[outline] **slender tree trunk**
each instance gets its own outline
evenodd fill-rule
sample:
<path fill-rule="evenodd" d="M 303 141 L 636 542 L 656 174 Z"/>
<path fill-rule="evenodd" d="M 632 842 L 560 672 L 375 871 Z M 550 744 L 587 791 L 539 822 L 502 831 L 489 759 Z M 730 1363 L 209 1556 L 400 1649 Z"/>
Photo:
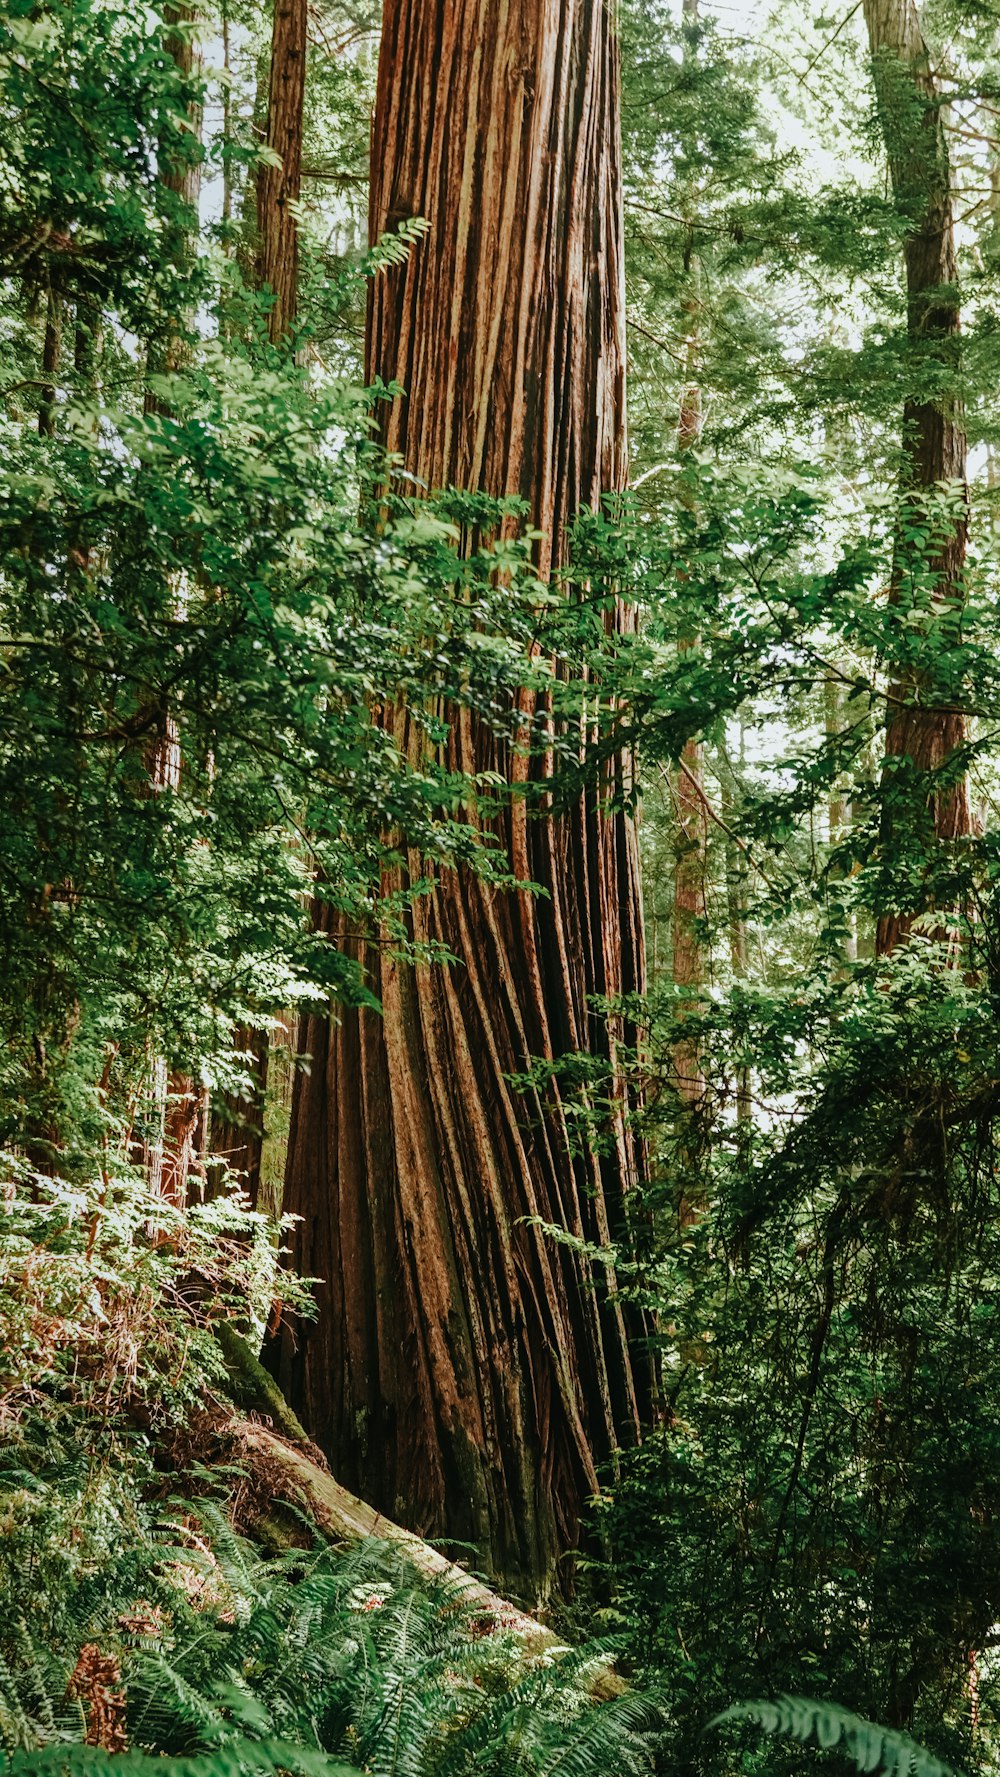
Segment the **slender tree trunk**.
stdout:
<path fill-rule="evenodd" d="M 958 367 L 960 319 L 949 158 L 936 86 L 915 0 L 863 0 L 876 88 L 894 195 L 914 222 L 904 248 L 911 357 L 955 382 Z M 923 492 L 941 483 L 966 484 L 967 446 L 961 398 L 950 390 L 935 400 L 908 399 L 903 416 L 905 462 L 903 495 Z M 900 762 L 916 774 L 938 771 L 967 739 L 965 715 L 921 701 L 919 684 L 901 681 L 891 686 L 885 748 L 889 791 L 900 782 Z M 935 839 L 949 842 L 975 831 L 965 774 L 956 782 L 931 793 L 929 808 Z M 966 521 L 963 513 L 935 560 L 940 598 L 960 599 L 966 548 Z M 878 923 L 877 952 L 885 956 L 907 935 L 913 916 L 924 908 L 910 905 L 884 912 Z M 885 838 L 892 843 L 894 821 L 887 819 Z M 899 599 L 898 571 L 892 597 Z"/>
<path fill-rule="evenodd" d="M 169 1070 L 163 1055 L 152 1055 L 150 1083 L 153 1130 L 146 1144 L 145 1161 L 150 1190 L 179 1208 L 187 1203 L 189 1174 L 195 1158 L 200 1102 L 195 1082 L 186 1072 Z M 180 739 L 176 721 L 166 710 L 146 747 L 144 756 L 148 779 L 148 794 L 152 796 L 179 790 L 182 766 Z"/>
<path fill-rule="evenodd" d="M 63 301 L 60 291 L 50 284 L 47 292 L 46 311 L 42 357 L 43 387 L 38 422 L 39 433 L 43 436 L 52 436 L 55 431 L 55 378 L 59 371 L 61 354 Z"/>
<path fill-rule="evenodd" d="M 739 786 L 736 774 L 724 746 L 719 754 L 719 777 L 723 818 L 727 824 L 725 857 L 726 863 L 726 892 L 730 961 L 734 979 L 741 982 L 749 979 L 749 954 L 747 924 L 748 878 L 747 859 L 732 831 L 739 814 Z M 744 1064 L 736 1069 L 736 1113 L 738 1138 L 741 1142 L 749 1135 L 753 1111 L 750 1069 Z M 740 764 L 743 765 L 744 736 L 742 718 L 740 718 Z"/>
<path fill-rule="evenodd" d="M 843 784 L 837 780 L 831 789 L 827 809 L 828 839 L 831 850 L 838 845 L 851 825 L 851 805 L 844 792 Z M 845 703 L 841 683 L 831 674 L 824 683 L 824 723 L 826 738 L 834 744 L 845 726 Z M 855 914 L 850 910 L 843 945 L 843 961 L 849 966 L 857 962 L 858 950 Z"/>
<path fill-rule="evenodd" d="M 674 985 L 689 991 L 702 985 L 706 976 L 702 927 L 706 916 L 707 828 L 704 793 L 705 769 L 704 743 L 696 735 L 685 743 L 676 780 L 678 832 L 675 867 L 672 936 L 672 971 Z M 685 339 L 685 380 L 678 419 L 677 439 L 680 458 L 697 448 L 702 433 L 703 415 L 699 371 L 701 323 L 700 267 L 696 253 L 689 250 L 684 261 L 686 285 L 681 315 Z M 677 1087 L 681 1098 L 689 1107 L 701 1104 L 706 1084 L 699 1044 L 691 1039 L 675 1045 L 674 1058 Z M 692 31 L 698 24 L 699 0 L 683 0 L 684 25 Z M 696 637 L 686 639 L 682 648 L 697 648 Z M 690 56 L 691 44 L 685 43 L 685 58 Z"/>
<path fill-rule="evenodd" d="M 222 99 L 223 121 L 223 147 L 222 241 L 223 251 L 228 258 L 232 251 L 231 228 L 233 213 L 233 192 L 232 165 L 229 152 L 233 140 L 232 123 L 231 50 L 230 17 L 228 0 L 222 0 L 221 13 L 221 31 L 223 59 Z"/>
<path fill-rule="evenodd" d="M 266 1031 L 241 1025 L 233 1033 L 234 1048 L 246 1054 L 251 1083 L 249 1091 L 241 1094 L 228 1094 L 217 1104 L 212 1116 L 210 1146 L 212 1154 L 238 1174 L 242 1189 L 246 1191 L 254 1208 L 258 1207 L 261 1167 L 265 1130 L 265 1099 L 268 1077 L 269 1045 Z"/>
<path fill-rule="evenodd" d="M 967 446 L 962 405 L 956 389 L 960 364 L 960 315 L 949 158 L 938 92 L 915 0 L 864 0 L 876 93 L 895 200 L 911 224 L 905 247 L 908 343 L 913 370 L 944 390 L 936 399 L 909 398 L 904 407 L 900 533 L 924 493 L 943 483 L 963 490 L 963 510 L 931 561 L 937 599 L 961 602 L 967 538 Z M 967 741 L 966 719 L 958 710 L 935 708 L 929 685 L 918 674 L 903 675 L 890 687 L 883 778 L 883 839 L 890 867 L 894 851 L 916 852 L 915 840 L 941 846 L 975 831 L 966 774 L 924 787 Z M 939 1103 L 917 1109 L 883 1170 L 882 1213 L 906 1233 L 919 1197 L 939 1208 L 944 1140 Z M 885 1706 L 886 1719 L 893 1727 L 912 1728 L 916 1700 L 941 1681 L 941 1642 L 936 1639 L 892 1663 Z M 914 1328 L 884 1311 L 880 1315 L 878 1360 L 899 1375 L 904 1393 L 910 1393 L 928 1348 Z M 876 953 L 885 956 L 906 942 L 915 916 L 932 908 L 932 897 L 918 886 L 881 914 L 876 931 Z M 885 1449 L 886 1427 L 875 1425 L 866 1461 L 873 1477 L 887 1464 L 900 1465 L 899 1449 Z M 892 599 L 903 597 L 907 566 L 901 537 L 894 566 Z M 967 1634 L 967 1619 L 954 1622 L 951 1646 L 959 1651 Z"/>
<path fill-rule="evenodd" d="M 706 892 L 707 820 L 703 798 L 704 782 L 704 744 L 696 737 L 685 743 L 676 780 L 677 840 L 674 879 L 672 942 L 672 976 L 674 985 L 690 992 L 704 984 L 706 974 L 701 927 L 706 916 Z M 698 1041 L 693 1038 L 677 1042 L 674 1052 L 677 1088 L 684 1102 L 693 1105 L 702 1101 L 706 1083 Z"/>
<path fill-rule="evenodd" d="M 154 1056 L 151 1063 L 151 1089 L 154 1131 L 145 1153 L 150 1189 L 181 1208 L 187 1202 L 190 1169 L 199 1152 L 197 1138 L 203 1122 L 201 1096 L 191 1075 L 180 1071 L 169 1071 L 162 1057 Z M 188 153 L 188 143 L 160 145 L 158 177 L 180 202 L 165 245 L 176 269 L 181 272 L 191 263 L 194 251 L 201 183 L 200 157 Z M 180 734 L 175 716 L 165 707 L 144 752 L 151 796 L 179 789 L 182 767 Z M 193 6 L 179 5 L 164 7 L 167 47 L 183 80 L 190 81 L 197 71 L 198 59 L 191 32 L 187 28 L 197 16 Z M 188 317 L 179 313 L 148 346 L 148 370 L 161 374 L 179 370 L 187 353 Z M 166 403 L 149 388 L 144 403 L 146 414 L 167 412 Z M 196 102 L 188 111 L 196 142 L 201 144 L 202 106 Z M 174 585 L 178 600 L 182 595 L 181 587 Z"/>
<path fill-rule="evenodd" d="M 266 137 L 268 150 L 280 157 L 280 165 L 261 164 L 257 181 L 257 279 L 275 297 L 268 316 L 269 337 L 275 344 L 294 326 L 298 302 L 298 234 L 293 207 L 300 193 L 306 57 L 307 0 L 274 0 Z M 266 1126 L 265 1115 L 269 1068 L 269 1039 L 265 1030 L 242 1026 L 233 1032 L 234 1046 L 246 1055 L 249 1085 L 245 1094 L 228 1095 L 217 1104 L 211 1119 L 211 1152 L 231 1167 L 255 1207 L 259 1205 Z M 232 194 L 227 172 L 223 202 L 224 222 L 232 218 Z M 223 46 L 227 71 L 229 63 L 229 11 L 223 10 Z M 280 1193 L 269 1179 L 268 1209 L 280 1214 Z M 224 128 L 228 140 L 230 125 L 227 89 Z M 284 1015 L 291 1025 L 295 1016 L 289 1012 Z"/>
<path fill-rule="evenodd" d="M 550 1590 L 560 1553 L 578 1541 L 580 1514 L 603 1460 L 638 1433 L 639 1407 L 622 1312 L 609 1268 L 554 1243 L 524 1218 L 540 1217 L 600 1245 L 617 1232 L 641 1159 L 619 1114 L 604 1159 L 573 1154 L 559 1091 L 517 1092 L 507 1079 L 532 1057 L 607 1051 L 615 1036 L 588 1008 L 588 996 L 643 988 L 644 969 L 636 835 L 632 821 L 602 814 L 595 791 L 564 816 L 530 821 L 520 798 L 502 820 L 502 834 L 518 878 L 542 884 L 545 895 L 490 893 L 469 873 L 444 873 L 411 915 L 416 939 L 443 942 L 459 960 L 454 969 L 373 965 L 384 1012 L 308 1020 L 302 1039 L 313 1066 L 296 1085 L 286 1207 L 301 1214 L 300 1265 L 323 1278 L 320 1321 L 293 1358 L 293 1393 L 347 1485 L 423 1534 L 471 1540 L 490 1573 L 532 1596 Z M 431 230 L 407 261 L 370 288 L 368 372 L 409 392 L 380 413 L 385 445 L 431 488 L 452 484 L 528 497 L 543 575 L 566 555 L 566 528 L 578 508 L 625 483 L 623 304 L 617 44 L 603 0 L 386 0 L 373 139 L 371 238 L 408 216 L 425 216 Z M 454 716 L 449 763 L 523 777 L 527 767 L 468 717 Z M 390 718 L 404 750 L 420 744 L 404 711 Z"/>
<path fill-rule="evenodd" d="M 707 830 L 704 789 L 705 767 L 704 744 L 696 735 L 685 743 L 675 781 L 678 830 L 674 878 L 672 942 L 672 971 L 674 985 L 689 991 L 703 985 L 706 976 L 702 928 L 706 916 Z M 703 415 L 698 375 L 700 306 L 698 265 L 694 254 L 687 259 L 688 294 L 683 308 L 686 325 L 686 376 L 678 422 L 678 450 L 682 457 L 696 448 L 701 435 Z M 690 1107 L 701 1103 L 706 1085 L 699 1045 L 696 1040 L 684 1040 L 675 1045 L 674 1058 L 677 1087 L 682 1100 Z M 697 0 L 685 0 L 684 17 L 691 24 L 697 21 Z M 698 647 L 696 637 L 682 644 L 685 649 Z"/>
<path fill-rule="evenodd" d="M 697 990 L 705 983 L 704 924 L 707 913 L 707 817 L 705 803 L 705 747 L 698 735 L 686 741 L 675 778 L 677 824 L 672 927 L 672 977 L 674 986 L 685 991 L 688 1013 L 697 1010 Z M 674 1167 L 679 1183 L 678 1218 L 681 1229 L 690 1225 L 704 1207 L 703 1171 L 708 1128 L 699 1111 L 705 1100 L 706 1084 L 701 1045 L 696 1037 L 682 1035 L 673 1048 L 674 1079 L 685 1114 L 679 1119 Z M 688 294 L 684 307 L 687 325 L 686 376 L 678 423 L 678 447 L 681 458 L 696 447 L 702 430 L 702 402 L 698 380 L 699 330 L 698 264 L 692 254 L 687 262 Z M 696 0 L 685 0 L 685 18 L 694 23 L 697 17 Z M 680 643 L 682 653 L 699 647 L 695 636 Z"/>
<path fill-rule="evenodd" d="M 298 226 L 294 210 L 301 193 L 302 138 L 307 36 L 307 0 L 274 0 L 267 129 L 267 149 L 281 164 L 264 163 L 259 168 L 257 185 L 258 283 L 274 293 L 274 302 L 268 317 L 269 336 L 276 343 L 294 326 L 298 292 Z"/>
<path fill-rule="evenodd" d="M 292 1105 L 295 1087 L 299 1020 L 297 1012 L 286 1010 L 279 1018 L 280 1030 L 271 1032 L 261 1078 L 265 1091 L 261 1141 L 257 1172 L 255 1208 L 276 1220 L 282 1211 Z"/>
<path fill-rule="evenodd" d="M 99 373 L 103 339 L 103 324 L 100 308 L 79 297 L 75 303 L 74 368 L 80 386 L 88 393 L 95 393 L 100 385 Z"/>
<path fill-rule="evenodd" d="M 280 165 L 261 164 L 257 181 L 257 283 L 274 293 L 274 301 L 268 315 L 269 338 L 276 344 L 294 327 L 298 308 L 298 227 L 293 208 L 300 195 L 307 41 L 307 0 L 274 0 L 267 120 L 267 148 L 280 158 Z M 238 1172 L 255 1208 L 260 1198 L 270 1046 L 266 1031 L 243 1027 L 234 1033 L 235 1046 L 249 1052 L 250 1095 L 237 1100 L 230 1098 L 220 1105 L 212 1122 L 212 1147 Z M 269 1208 L 280 1214 L 280 1192 L 268 1187 Z M 285 1012 L 287 1026 L 295 1026 L 294 1013 Z M 228 58 L 228 23 L 226 19 L 226 40 Z"/>
<path fill-rule="evenodd" d="M 201 157 L 190 152 L 190 142 L 182 140 L 180 144 L 172 141 L 160 144 L 158 159 L 159 181 L 178 198 L 178 210 L 164 241 L 165 256 L 180 272 L 193 261 L 201 186 Z M 164 7 L 164 20 L 167 27 L 165 42 L 180 76 L 190 82 L 198 71 L 200 62 L 189 27 L 197 16 L 195 7 L 181 4 Z M 177 371 L 185 359 L 189 317 L 178 315 L 148 344 L 148 369 L 156 374 Z M 194 141 L 200 146 L 203 118 L 201 103 L 191 103 L 189 115 Z M 163 402 L 148 389 L 145 398 L 146 413 L 165 411 Z"/>

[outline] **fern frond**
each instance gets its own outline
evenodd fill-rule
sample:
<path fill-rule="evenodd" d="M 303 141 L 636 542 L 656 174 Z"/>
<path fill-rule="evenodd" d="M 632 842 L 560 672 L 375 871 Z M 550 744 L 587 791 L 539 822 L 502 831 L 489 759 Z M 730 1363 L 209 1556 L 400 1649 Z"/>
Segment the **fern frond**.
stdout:
<path fill-rule="evenodd" d="M 288 1772 L 297 1777 L 358 1777 L 355 1769 L 326 1756 L 281 1740 L 256 1741 L 240 1739 L 206 1753 L 187 1757 L 167 1758 L 133 1752 L 114 1754 L 86 1745 L 57 1745 L 34 1751 L 20 1751 L 0 1758 L 0 1777 L 58 1777 L 59 1772 L 81 1777 L 273 1777 L 273 1773 Z"/>
<path fill-rule="evenodd" d="M 0 1550 L 0 1575 L 11 1601 L 0 1649 L 0 1777 L 32 1777 L 63 1770 L 67 1777 L 270 1777 L 276 1766 L 304 1777 L 360 1766 L 373 1777 L 635 1777 L 648 1763 L 647 1705 L 634 1697 L 595 1705 L 594 1677 L 619 1651 L 614 1640 L 532 1656 L 512 1633 L 484 1634 L 461 1583 L 426 1581 L 398 1548 L 372 1540 L 347 1551 L 320 1544 L 267 1561 L 235 1532 L 216 1501 L 202 1499 L 152 1507 L 143 1503 L 130 1471 L 113 1469 L 90 1451 L 84 1463 L 70 1447 L 49 1452 L 49 1441 L 37 1456 L 46 1478 L 13 1498 L 14 1533 Z M 113 1755 L 82 1744 L 92 1725 L 79 1699 L 67 1699 L 67 1683 L 80 1650 L 93 1645 L 119 1669 L 131 1752 Z M 0 1493 L 15 1471 L 0 1455 Z"/>
<path fill-rule="evenodd" d="M 888 1777 L 960 1777 L 959 1773 L 903 1733 L 872 1723 L 833 1703 L 783 1695 L 772 1701 L 754 1701 L 732 1705 L 707 1724 L 709 1729 L 735 1722 L 749 1722 L 762 1727 L 767 1734 L 788 1736 L 805 1745 L 812 1741 L 824 1751 L 842 1746 L 858 1770 L 870 1777 L 879 1772 Z"/>
<path fill-rule="evenodd" d="M 225 1741 L 231 1735 L 231 1728 L 220 1708 L 207 1692 L 184 1676 L 176 1660 L 171 1661 L 158 1654 L 143 1654 L 136 1657 L 129 1674 L 128 1693 L 128 1718 L 131 1738 L 147 1748 L 160 1748 L 173 1753 L 195 1753 Z"/>
<path fill-rule="evenodd" d="M 565 1742 L 541 1768 L 543 1777 L 588 1777 L 591 1772 L 614 1770 L 623 1777 L 635 1777 L 649 1767 L 650 1738 L 663 1724 L 662 1716 L 653 1699 L 634 1693 L 626 1693 L 620 1697 L 586 1709 Z"/>
<path fill-rule="evenodd" d="M 26 1750 L 84 1735 L 86 1724 L 80 1704 L 66 1695 L 72 1661 L 56 1655 L 36 1639 L 21 1618 L 12 1624 L 7 1651 L 0 1643 L 0 1747 L 10 1752 L 20 1749 Z"/>

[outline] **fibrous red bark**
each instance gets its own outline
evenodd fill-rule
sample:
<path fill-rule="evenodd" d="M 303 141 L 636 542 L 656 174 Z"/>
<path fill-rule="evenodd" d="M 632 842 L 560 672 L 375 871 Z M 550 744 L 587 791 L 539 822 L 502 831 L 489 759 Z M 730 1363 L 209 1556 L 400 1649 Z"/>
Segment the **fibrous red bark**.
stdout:
<path fill-rule="evenodd" d="M 298 293 L 298 226 L 295 210 L 301 191 L 302 140 L 307 38 L 307 0 L 274 0 L 266 146 L 271 158 L 259 167 L 257 189 L 258 283 L 273 293 L 274 300 L 268 315 L 269 336 L 277 343 L 295 322 Z"/>
<path fill-rule="evenodd" d="M 303 1269 L 322 1277 L 320 1322 L 284 1360 L 284 1378 L 345 1484 L 422 1534 L 469 1540 L 490 1573 L 533 1596 L 550 1589 L 559 1555 L 578 1540 L 580 1511 L 617 1443 L 637 1436 L 640 1410 L 623 1315 L 608 1265 L 555 1244 L 525 1219 L 539 1217 L 603 1247 L 617 1230 L 640 1160 L 620 1114 L 604 1159 L 573 1153 L 559 1090 L 516 1091 L 507 1078 L 533 1058 L 607 1049 L 614 1039 L 587 999 L 642 988 L 645 974 L 634 823 L 600 810 L 608 783 L 562 815 L 534 821 L 516 799 L 500 826 L 517 878 L 542 885 L 545 894 L 490 892 L 468 872 L 444 873 L 412 912 L 414 937 L 444 944 L 460 960 L 452 969 L 372 963 L 383 1011 L 307 1021 L 302 1046 L 313 1058 L 294 1108 L 285 1208 L 304 1216 L 296 1254 Z M 371 238 L 407 217 L 424 216 L 431 228 L 407 261 L 371 286 L 367 369 L 408 393 L 380 411 L 385 444 L 431 489 L 451 484 L 529 499 L 543 574 L 564 558 L 573 515 L 625 481 L 622 223 L 619 184 L 617 44 L 603 0 L 387 0 L 373 136 Z M 456 767 L 523 775 L 528 768 L 468 715 L 454 716 L 449 758 Z M 405 711 L 390 715 L 404 751 L 416 743 Z"/>
<path fill-rule="evenodd" d="M 908 337 L 912 358 L 943 374 L 952 387 L 934 398 L 915 397 L 906 401 L 903 417 L 904 455 L 903 499 L 943 484 L 966 486 L 967 444 L 962 403 L 955 390 L 960 316 L 949 155 L 938 94 L 915 0 L 865 0 L 864 10 L 894 197 L 914 220 L 905 245 Z M 900 762 L 917 774 L 937 774 L 967 739 L 967 722 L 961 710 L 937 708 L 918 682 L 904 680 L 890 686 L 885 748 L 889 793 Z M 965 773 L 930 790 L 930 811 L 935 838 L 951 842 L 976 830 Z M 933 565 L 941 599 L 961 599 L 967 535 L 964 512 L 943 541 Z M 878 922 L 877 951 L 886 956 L 906 936 L 919 907 L 905 907 L 884 913 Z M 899 601 L 898 565 L 892 597 Z M 886 838 L 892 839 L 892 820 L 886 820 Z"/>

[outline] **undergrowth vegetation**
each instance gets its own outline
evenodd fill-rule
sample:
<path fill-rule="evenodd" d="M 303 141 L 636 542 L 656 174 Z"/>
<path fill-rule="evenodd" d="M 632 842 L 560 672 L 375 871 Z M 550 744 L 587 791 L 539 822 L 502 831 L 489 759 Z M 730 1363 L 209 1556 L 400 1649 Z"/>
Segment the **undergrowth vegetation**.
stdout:
<path fill-rule="evenodd" d="M 3 1200 L 0 1293 L 0 1743 L 16 1772 L 99 1768 L 99 1755 L 115 1755 L 114 1770 L 139 1773 L 150 1754 L 166 1777 L 221 1777 L 279 1769 L 309 1774 L 349 1765 L 378 1777 L 595 1776 L 610 1769 L 637 1774 L 649 1768 L 662 1716 L 651 1695 L 627 1687 L 613 1670 L 621 1642 L 592 1642 L 570 1650 L 474 1604 L 459 1581 L 424 1579 L 400 1549 L 372 1540 L 349 1549 L 325 1545 L 301 1515 L 292 1520 L 291 1546 L 267 1554 L 233 1527 L 256 1484 L 231 1437 L 228 1461 L 205 1464 L 196 1434 L 199 1419 L 224 1438 L 234 1420 L 226 1367 L 213 1330 L 222 1317 L 242 1322 L 272 1305 L 274 1250 L 267 1222 L 234 1196 L 175 1212 L 134 1178 L 107 1179 L 87 1190 L 21 1167 L 11 1168 Z"/>

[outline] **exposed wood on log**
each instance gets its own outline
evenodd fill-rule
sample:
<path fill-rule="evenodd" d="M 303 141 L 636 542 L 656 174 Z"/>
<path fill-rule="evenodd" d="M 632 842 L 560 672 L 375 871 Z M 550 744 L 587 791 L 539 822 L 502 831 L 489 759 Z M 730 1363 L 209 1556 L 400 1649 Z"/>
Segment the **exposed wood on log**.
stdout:
<path fill-rule="evenodd" d="M 359 1500 L 299 1448 L 255 1420 L 238 1421 L 234 1429 L 241 1451 L 263 1462 L 276 1500 L 291 1505 L 305 1513 L 321 1533 L 335 1542 L 354 1543 L 371 1537 L 400 1548 L 421 1578 L 447 1581 L 470 1608 L 495 1620 L 498 1626 L 518 1632 L 528 1645 L 540 1648 L 562 1644 L 556 1633 L 522 1612 L 434 1548 Z"/>

